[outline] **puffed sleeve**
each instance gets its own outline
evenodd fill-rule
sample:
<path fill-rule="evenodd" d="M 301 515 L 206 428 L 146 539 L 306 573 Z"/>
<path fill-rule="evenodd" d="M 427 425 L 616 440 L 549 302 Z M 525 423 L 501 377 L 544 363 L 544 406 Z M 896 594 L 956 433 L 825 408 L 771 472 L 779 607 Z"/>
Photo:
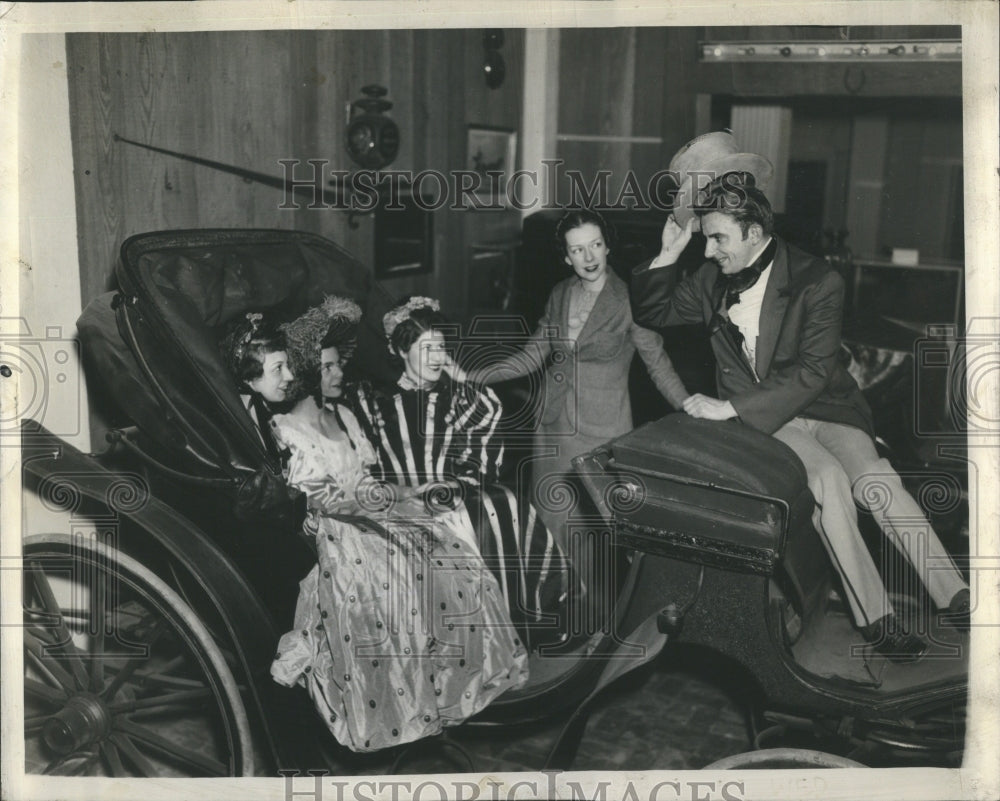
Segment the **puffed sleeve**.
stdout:
<path fill-rule="evenodd" d="M 497 481 L 504 454 L 503 438 L 498 435 L 497 428 L 502 415 L 502 405 L 492 388 L 466 381 L 452 383 L 452 399 L 446 421 L 449 429 L 450 440 L 446 456 L 450 473 L 459 478 L 477 483 L 484 481 L 491 483 Z"/>
<path fill-rule="evenodd" d="M 310 432 L 302 428 L 291 415 L 276 415 L 272 421 L 272 429 L 280 446 L 289 449 L 287 473 L 288 483 L 306 494 L 308 508 L 319 511 L 331 511 L 347 497 L 345 490 L 325 468 L 321 451 L 315 438 L 320 436 L 318 432 Z"/>

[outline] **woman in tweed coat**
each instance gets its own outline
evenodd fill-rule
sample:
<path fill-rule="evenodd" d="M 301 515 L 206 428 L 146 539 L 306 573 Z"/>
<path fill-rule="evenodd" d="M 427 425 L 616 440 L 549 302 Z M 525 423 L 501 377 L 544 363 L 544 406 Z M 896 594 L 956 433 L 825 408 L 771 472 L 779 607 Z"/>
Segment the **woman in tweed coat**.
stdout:
<path fill-rule="evenodd" d="M 628 378 L 633 355 L 638 351 L 656 387 L 676 410 L 689 395 L 664 350 L 661 335 L 637 325 L 632 318 L 627 285 L 609 267 L 608 228 L 601 214 L 588 210 L 572 210 L 562 217 L 555 232 L 566 263 L 574 273 L 554 287 L 532 338 L 520 352 L 498 363 L 471 373 L 472 378 L 490 384 L 544 370 L 543 394 L 534 437 L 532 496 L 542 516 L 574 563 L 587 572 L 592 548 L 575 546 L 567 525 L 574 513 L 579 514 L 584 494 L 573 473 L 571 459 L 633 429 Z M 591 574 L 591 606 L 602 603 L 600 588 L 610 586 L 610 566 L 599 560 L 600 575 Z"/>

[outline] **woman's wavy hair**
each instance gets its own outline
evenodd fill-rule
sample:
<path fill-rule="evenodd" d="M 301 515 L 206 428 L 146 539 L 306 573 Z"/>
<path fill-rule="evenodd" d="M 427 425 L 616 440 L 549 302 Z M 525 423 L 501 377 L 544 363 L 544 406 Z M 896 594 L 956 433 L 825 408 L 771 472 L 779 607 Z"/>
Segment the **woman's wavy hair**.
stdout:
<path fill-rule="evenodd" d="M 242 390 L 249 391 L 249 382 L 262 376 L 264 358 L 269 353 L 287 351 L 287 344 L 284 334 L 260 312 L 250 312 L 232 321 L 220 342 L 220 348 L 226 365 Z"/>
<path fill-rule="evenodd" d="M 598 226 L 604 239 L 605 245 L 610 249 L 612 244 L 613 230 L 602 215 L 598 212 L 590 209 L 583 208 L 569 210 L 561 217 L 556 226 L 555 235 L 560 254 L 564 257 L 568 255 L 566 240 L 566 236 L 570 231 L 588 224 L 593 224 Z"/>
<path fill-rule="evenodd" d="M 407 318 L 398 323 L 388 338 L 389 353 L 394 365 L 401 367 L 403 363 L 403 357 L 423 334 L 429 331 L 439 330 L 447 337 L 451 330 L 451 324 L 444 314 L 428 306 L 411 310 Z"/>

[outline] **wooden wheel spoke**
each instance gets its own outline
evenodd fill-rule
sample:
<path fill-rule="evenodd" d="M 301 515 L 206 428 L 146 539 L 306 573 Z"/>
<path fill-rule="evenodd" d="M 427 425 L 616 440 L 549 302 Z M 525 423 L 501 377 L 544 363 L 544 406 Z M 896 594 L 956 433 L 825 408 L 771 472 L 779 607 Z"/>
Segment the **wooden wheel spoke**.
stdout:
<path fill-rule="evenodd" d="M 23 680 L 23 686 L 25 694 L 49 703 L 55 705 L 61 705 L 65 702 L 67 697 L 65 692 L 49 686 L 30 678 L 26 677 Z"/>
<path fill-rule="evenodd" d="M 109 737 L 111 741 L 133 765 L 140 774 L 148 779 L 156 776 L 157 772 L 155 768 L 138 750 L 128 737 L 118 734 L 113 734 Z"/>
<path fill-rule="evenodd" d="M 118 748 L 112 741 L 104 741 L 100 743 L 100 751 L 106 762 L 109 772 L 112 777 L 117 777 L 126 776 L 127 772 L 121 760 Z"/>
<path fill-rule="evenodd" d="M 204 682 L 193 679 L 188 679 L 176 676 L 165 675 L 158 671 L 154 673 L 143 673 L 137 672 L 134 676 L 144 684 L 152 684 L 181 689 L 196 689 L 204 687 Z"/>
<path fill-rule="evenodd" d="M 24 731 L 25 735 L 32 734 L 40 730 L 51 716 L 49 715 L 39 715 L 30 717 L 24 719 Z"/>
<path fill-rule="evenodd" d="M 117 730 L 126 734 L 132 739 L 140 742 L 169 758 L 179 760 L 215 776 L 226 776 L 229 771 L 226 765 L 203 754 L 174 743 L 146 728 L 133 722 L 117 718 L 115 723 Z"/>
<path fill-rule="evenodd" d="M 68 655 L 67 662 L 77 684 L 77 689 L 86 689 L 89 683 L 89 679 L 85 668 L 77 653 L 72 641 L 72 637 L 63 617 L 63 612 L 56 600 L 50 584 L 39 562 L 35 561 L 30 561 L 32 581 L 46 612 L 56 617 L 58 622 L 54 628 L 57 634 L 58 645 L 46 646 L 50 648 L 58 648 Z"/>
<path fill-rule="evenodd" d="M 61 689 L 71 692 L 80 689 L 72 676 L 49 656 L 47 657 L 44 644 L 29 632 L 25 630 L 24 641 L 26 652 L 32 659 L 35 666 L 44 676 Z"/>
<path fill-rule="evenodd" d="M 30 628 L 37 639 L 50 646 L 57 644 L 57 638 L 53 631 L 56 627 L 55 622 L 52 615 L 43 610 L 35 608 L 26 608 L 23 610 L 25 621 L 24 619 L 25 626 Z"/>
<path fill-rule="evenodd" d="M 143 710 L 148 711 L 185 711 L 185 707 L 197 706 L 204 707 L 200 702 L 211 697 L 211 691 L 207 686 L 201 689 L 163 694 L 139 699 L 121 701 L 108 707 L 112 713 L 127 713 Z"/>
<path fill-rule="evenodd" d="M 132 657 L 100 694 L 104 701 L 113 698 L 115 694 L 138 669 L 145 660 L 139 657 Z M 145 645 L 150 649 L 162 633 L 163 629 L 160 620 L 155 620 L 151 626 L 151 633 Z"/>
<path fill-rule="evenodd" d="M 157 674 L 169 677 L 172 672 L 181 666 L 187 661 L 187 657 L 182 654 L 174 657 L 157 670 Z"/>

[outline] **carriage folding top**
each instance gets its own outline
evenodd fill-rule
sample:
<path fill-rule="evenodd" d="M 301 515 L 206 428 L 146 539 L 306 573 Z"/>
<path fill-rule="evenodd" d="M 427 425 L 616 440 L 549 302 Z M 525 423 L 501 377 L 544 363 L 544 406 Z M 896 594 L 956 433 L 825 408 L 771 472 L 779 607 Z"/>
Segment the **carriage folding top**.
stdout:
<path fill-rule="evenodd" d="M 267 467 L 276 473 L 280 466 L 271 464 L 215 343 L 226 323 L 250 311 L 268 311 L 278 323 L 293 319 L 332 293 L 358 301 L 368 320 L 379 320 L 391 303 L 360 262 L 330 241 L 301 231 L 217 230 L 157 232 L 135 236 L 123 243 L 117 277 L 122 292 L 105 295 L 88 306 L 78 323 L 86 366 L 101 376 L 114 400 L 140 430 L 162 448 L 161 457 L 172 454 L 188 469 L 203 475 L 233 476 Z M 365 324 L 359 334 L 357 360 L 377 375 L 388 367 L 381 332 Z"/>

